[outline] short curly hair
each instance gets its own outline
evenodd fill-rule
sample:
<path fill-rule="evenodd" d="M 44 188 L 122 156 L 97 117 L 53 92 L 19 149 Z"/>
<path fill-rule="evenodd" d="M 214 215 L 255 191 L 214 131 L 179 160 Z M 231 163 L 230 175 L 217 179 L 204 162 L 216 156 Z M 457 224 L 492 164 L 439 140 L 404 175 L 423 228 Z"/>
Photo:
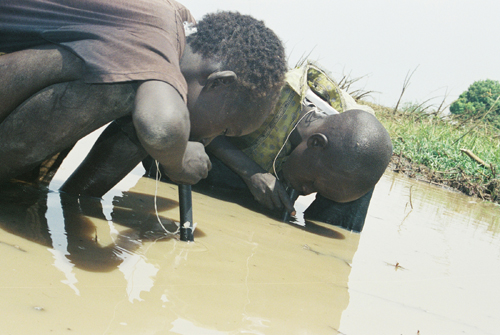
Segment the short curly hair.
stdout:
<path fill-rule="evenodd" d="M 188 36 L 187 41 L 194 52 L 200 53 L 206 58 L 213 58 L 222 64 L 223 70 L 228 69 L 234 71 L 237 76 L 237 90 L 251 98 L 266 97 L 271 91 L 274 95 L 283 86 L 284 78 L 287 68 L 284 48 L 281 41 L 273 31 L 265 26 L 264 22 L 247 15 L 243 15 L 237 12 L 220 11 L 215 13 L 207 14 L 197 24 L 197 32 Z"/>

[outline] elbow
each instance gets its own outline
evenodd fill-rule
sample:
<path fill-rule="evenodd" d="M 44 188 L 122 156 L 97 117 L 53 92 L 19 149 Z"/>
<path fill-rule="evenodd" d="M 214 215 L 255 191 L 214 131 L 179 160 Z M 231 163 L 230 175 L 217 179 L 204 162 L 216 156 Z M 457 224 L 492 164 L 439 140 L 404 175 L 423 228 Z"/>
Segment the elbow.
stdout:
<path fill-rule="evenodd" d="M 143 82 L 138 87 L 135 99 L 135 105 L 132 115 L 134 125 L 138 137 L 141 143 L 148 153 L 154 157 L 164 156 L 168 154 L 173 148 L 178 147 L 182 151 L 185 147 L 189 137 L 190 129 L 189 112 L 186 105 L 177 91 L 170 85 L 164 82 L 151 80 Z"/>
<path fill-rule="evenodd" d="M 186 113 L 175 115 L 174 115 L 168 113 L 160 118 L 154 118 L 150 116 L 142 117 L 143 116 L 134 117 L 134 125 L 139 139 L 141 143 L 148 152 L 155 151 L 162 151 L 167 147 L 178 145 L 183 143 L 187 143 L 189 136 L 190 123 L 188 114 Z"/>

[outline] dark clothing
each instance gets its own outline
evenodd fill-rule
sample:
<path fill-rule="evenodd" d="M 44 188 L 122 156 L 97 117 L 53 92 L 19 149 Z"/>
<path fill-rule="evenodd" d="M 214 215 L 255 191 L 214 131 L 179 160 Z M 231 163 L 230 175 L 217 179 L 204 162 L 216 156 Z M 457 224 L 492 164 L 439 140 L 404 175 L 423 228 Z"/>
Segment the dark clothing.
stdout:
<path fill-rule="evenodd" d="M 339 203 L 325 198 L 319 194 L 317 194 L 315 199 L 305 211 L 304 214 L 305 219 L 319 221 L 338 226 L 351 231 L 357 232 L 361 232 L 364 226 L 367 213 L 374 189 L 373 189 L 358 199 L 347 203 Z"/>
<path fill-rule="evenodd" d="M 173 0 L 1 0 L 0 4 L 0 52 L 12 52 L 34 47 L 44 44 L 53 43 L 68 49 L 84 60 L 86 67 L 84 81 L 88 83 L 109 83 L 142 80 L 160 80 L 171 84 L 186 101 L 187 85 L 181 73 L 179 64 L 185 45 L 184 21 L 194 23 L 194 19 L 186 8 Z"/>

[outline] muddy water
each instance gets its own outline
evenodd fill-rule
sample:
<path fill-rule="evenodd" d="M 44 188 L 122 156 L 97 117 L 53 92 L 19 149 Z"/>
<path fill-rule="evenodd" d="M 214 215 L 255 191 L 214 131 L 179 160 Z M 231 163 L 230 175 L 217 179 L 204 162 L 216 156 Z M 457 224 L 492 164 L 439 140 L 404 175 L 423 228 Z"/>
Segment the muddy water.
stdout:
<path fill-rule="evenodd" d="M 348 334 L 496 334 L 500 328 L 500 228 L 498 207 L 390 174 L 385 175 L 375 190 L 363 233 L 357 234 L 327 225 L 307 223 L 305 228 L 283 223 L 233 202 L 227 202 L 194 192 L 195 243 L 184 243 L 162 229 L 158 220 L 170 231 L 175 231 L 178 218 L 177 190 L 175 186 L 140 177 L 141 169 L 137 170 L 103 199 L 76 199 L 56 192 L 61 179 L 56 179 L 48 193 L 21 186 L 3 187 L 0 193 L 0 314 L 1 334 Z M 300 213 L 311 200 L 310 196 L 299 200 L 297 222 L 304 223 Z"/>
<path fill-rule="evenodd" d="M 353 260 L 348 284 L 350 301 L 342 316 L 340 330 L 346 334 L 498 334 L 500 321 L 500 206 L 484 203 L 475 199 L 392 174 L 385 175 L 377 187 L 369 211 L 368 221 L 360 237 L 359 245 Z"/>

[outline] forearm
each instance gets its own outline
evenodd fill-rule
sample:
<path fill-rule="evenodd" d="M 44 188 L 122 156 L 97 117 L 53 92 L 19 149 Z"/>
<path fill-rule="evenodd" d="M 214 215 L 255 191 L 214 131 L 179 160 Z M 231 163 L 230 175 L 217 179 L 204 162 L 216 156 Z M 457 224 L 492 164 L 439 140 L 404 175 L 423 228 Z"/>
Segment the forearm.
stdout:
<path fill-rule="evenodd" d="M 293 204 L 289 198 L 284 188 L 278 180 L 246 155 L 238 148 L 230 142 L 224 136 L 219 136 L 211 142 L 211 144 L 206 148 L 243 179 L 247 185 L 250 191 L 258 202 L 270 209 L 277 208 L 285 208 L 289 212 L 294 212 Z"/>
<path fill-rule="evenodd" d="M 266 171 L 251 159 L 242 151 L 228 140 L 225 136 L 218 136 L 205 148 L 237 174 L 247 183 L 254 174 L 261 173 L 266 173 Z"/>

